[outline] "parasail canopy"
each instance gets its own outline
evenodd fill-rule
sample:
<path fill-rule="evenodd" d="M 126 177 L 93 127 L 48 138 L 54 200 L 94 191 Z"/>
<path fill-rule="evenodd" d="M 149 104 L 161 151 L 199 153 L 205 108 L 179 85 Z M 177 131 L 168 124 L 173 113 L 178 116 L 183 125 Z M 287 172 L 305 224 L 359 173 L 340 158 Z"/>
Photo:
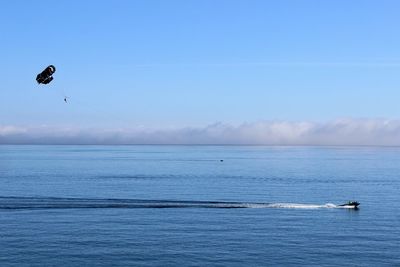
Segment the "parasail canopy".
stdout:
<path fill-rule="evenodd" d="M 50 83 L 53 79 L 53 76 L 52 76 L 55 72 L 56 70 L 54 66 L 53 65 L 49 65 L 49 66 L 45 68 L 42 72 L 37 75 L 36 80 L 39 84 L 46 84 Z"/>

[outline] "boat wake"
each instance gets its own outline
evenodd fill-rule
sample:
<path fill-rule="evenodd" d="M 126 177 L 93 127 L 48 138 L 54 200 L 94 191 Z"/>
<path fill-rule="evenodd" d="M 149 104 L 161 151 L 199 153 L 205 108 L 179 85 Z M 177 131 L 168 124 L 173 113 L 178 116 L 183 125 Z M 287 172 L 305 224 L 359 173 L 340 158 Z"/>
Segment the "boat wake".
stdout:
<path fill-rule="evenodd" d="M 269 208 L 292 209 L 322 209 L 345 208 L 355 208 L 351 206 L 341 206 L 329 203 L 322 205 L 290 203 L 268 203 L 246 202 L 207 201 L 191 201 L 169 200 L 150 200 L 128 199 L 108 199 L 86 198 L 67 198 L 45 197 L 0 197 L 0 210 L 21 210 L 44 209 L 110 209 L 121 208 L 125 209 L 146 208 L 160 209 L 163 208 L 220 208 L 224 209 L 245 208 Z"/>

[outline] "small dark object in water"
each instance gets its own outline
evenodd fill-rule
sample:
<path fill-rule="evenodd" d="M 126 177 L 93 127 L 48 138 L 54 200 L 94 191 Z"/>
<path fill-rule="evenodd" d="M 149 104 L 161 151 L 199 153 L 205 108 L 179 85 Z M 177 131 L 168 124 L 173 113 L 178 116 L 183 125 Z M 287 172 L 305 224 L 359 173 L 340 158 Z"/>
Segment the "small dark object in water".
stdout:
<path fill-rule="evenodd" d="M 348 203 L 342 204 L 338 206 L 352 206 L 357 209 L 360 204 L 359 202 L 355 201 L 349 201 Z"/>

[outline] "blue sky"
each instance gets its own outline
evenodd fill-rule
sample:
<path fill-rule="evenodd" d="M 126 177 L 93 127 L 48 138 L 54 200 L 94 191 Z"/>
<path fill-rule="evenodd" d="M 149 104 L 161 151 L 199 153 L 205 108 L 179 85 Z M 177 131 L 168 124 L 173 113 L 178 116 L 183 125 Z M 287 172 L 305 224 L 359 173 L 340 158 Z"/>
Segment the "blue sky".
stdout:
<path fill-rule="evenodd" d="M 398 101 L 400 97 L 400 37 L 398 33 L 400 1 L 339 0 L 331 1 L 304 0 L 248 1 L 230 0 L 132 1 L 4 1 L 0 10 L 0 52 L 2 80 L 0 87 L 0 128 L 5 129 L 37 129 L 41 127 L 63 129 L 97 129 L 111 131 L 117 129 L 171 129 L 193 127 L 207 127 L 216 123 L 236 126 L 248 123 L 254 124 L 265 121 L 328 123 L 344 118 L 372 120 L 397 120 L 400 116 Z M 36 74 L 50 64 L 57 66 L 54 81 L 46 87 L 35 83 Z M 69 97 L 69 104 L 63 103 L 64 94 Z"/>

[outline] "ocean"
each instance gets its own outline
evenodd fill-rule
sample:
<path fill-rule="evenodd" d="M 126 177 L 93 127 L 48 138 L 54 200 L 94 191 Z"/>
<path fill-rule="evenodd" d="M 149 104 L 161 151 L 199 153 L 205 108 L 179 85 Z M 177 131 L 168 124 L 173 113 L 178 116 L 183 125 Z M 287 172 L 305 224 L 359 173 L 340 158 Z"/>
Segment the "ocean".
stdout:
<path fill-rule="evenodd" d="M 400 266 L 400 147 L 214 146 L 55 146 L 1 145 L 0 151 L 0 266 Z M 353 199 L 361 203 L 358 210 L 337 206 Z"/>

